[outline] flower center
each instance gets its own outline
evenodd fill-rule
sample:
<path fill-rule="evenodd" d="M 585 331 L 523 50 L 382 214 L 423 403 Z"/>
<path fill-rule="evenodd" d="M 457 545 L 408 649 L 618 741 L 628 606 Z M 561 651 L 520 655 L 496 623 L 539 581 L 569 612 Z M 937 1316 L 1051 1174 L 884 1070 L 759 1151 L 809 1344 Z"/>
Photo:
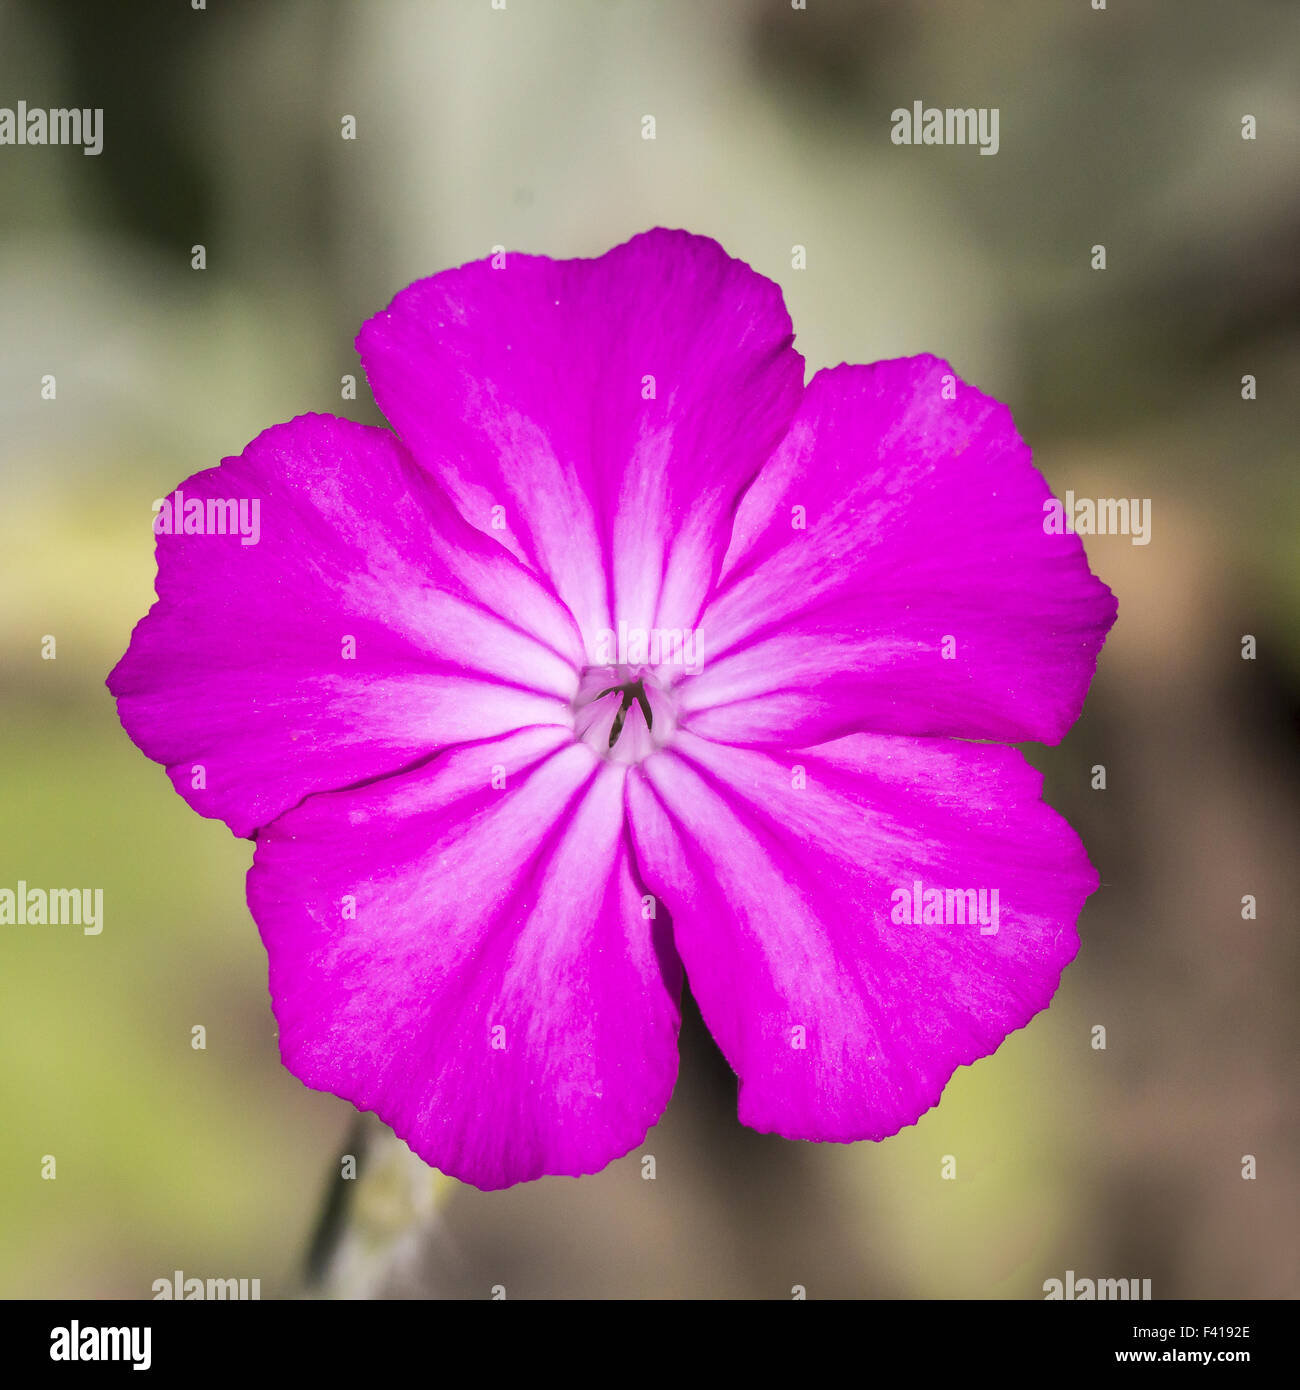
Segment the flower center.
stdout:
<path fill-rule="evenodd" d="M 628 763 L 638 762 L 667 742 L 677 724 L 671 698 L 650 667 L 619 666 L 590 666 L 583 671 L 573 706 L 575 735 L 602 756 L 614 761 Z"/>

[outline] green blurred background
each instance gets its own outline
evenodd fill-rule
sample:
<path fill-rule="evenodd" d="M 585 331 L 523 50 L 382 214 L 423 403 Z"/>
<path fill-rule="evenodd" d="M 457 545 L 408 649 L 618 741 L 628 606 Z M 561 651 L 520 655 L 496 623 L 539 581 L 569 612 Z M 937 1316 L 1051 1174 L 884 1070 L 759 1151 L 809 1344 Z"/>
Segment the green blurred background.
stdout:
<path fill-rule="evenodd" d="M 1297 1289 L 1296 983 L 1300 880 L 1300 527 L 1300 180 L 1300 9 L 1284 2 L 1042 0 L 809 1 L 544 0 L 342 3 L 0 3 L 0 105 L 104 107 L 105 150 L 0 147 L 0 659 L 3 663 L 0 882 L 103 886 L 105 931 L 0 927 L 0 1295 L 147 1297 L 161 1276 L 260 1277 L 264 1297 L 297 1295 L 303 1258 L 340 1149 L 357 1149 L 350 1106 L 306 1090 L 279 1066 L 261 947 L 242 895 L 251 845 L 191 813 L 121 731 L 102 681 L 154 596 L 150 502 L 276 422 L 315 408 L 378 423 L 352 344 L 357 326 L 410 280 L 505 247 L 586 256 L 657 223 L 709 234 L 783 286 L 809 368 L 933 350 L 1011 407 L 1055 492 L 1153 499 L 1152 544 L 1091 538 L 1090 561 L 1121 601 L 1083 719 L 1060 748 L 1029 753 L 1047 771 L 1047 796 L 1081 831 L 1104 882 L 1080 920 L 1083 948 L 1051 1010 L 951 1083 L 940 1108 L 883 1145 L 794 1145 L 737 1127 L 734 1079 L 689 1010 L 678 1093 L 642 1148 L 591 1179 L 549 1179 L 490 1196 L 432 1176 L 373 1128 L 350 1222 L 328 1262 L 323 1292 L 407 1296 L 705 1296 L 1030 1297 L 1063 1275 L 1151 1278 L 1156 1298 L 1295 1296 Z M 1001 151 L 892 146 L 890 110 L 912 104 L 999 107 Z"/>

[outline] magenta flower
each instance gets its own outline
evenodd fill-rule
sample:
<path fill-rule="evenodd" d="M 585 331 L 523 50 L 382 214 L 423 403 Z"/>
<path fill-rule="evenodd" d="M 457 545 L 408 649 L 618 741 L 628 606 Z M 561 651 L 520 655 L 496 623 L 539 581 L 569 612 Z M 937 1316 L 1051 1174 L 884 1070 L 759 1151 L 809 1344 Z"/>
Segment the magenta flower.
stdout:
<path fill-rule="evenodd" d="M 1048 491 L 1007 411 L 930 356 L 819 371 L 807 386 L 779 289 L 705 238 L 656 229 L 589 261 L 513 255 L 416 282 L 362 328 L 357 344 L 378 403 L 398 434 L 315 414 L 266 430 L 240 456 L 189 479 L 158 513 L 158 598 L 109 680 L 125 729 L 196 810 L 257 841 L 247 898 L 264 940 L 284 1064 L 304 1082 L 379 1114 L 427 1163 L 487 1190 L 548 1174 L 589 1174 L 639 1144 L 674 1086 L 683 965 L 709 1028 L 738 1076 L 740 1121 L 793 1139 L 884 1139 L 934 1106 L 954 1069 L 986 1055 L 1049 1003 L 1077 946 L 1075 919 L 1098 880 L 1076 835 L 1040 798 L 1041 778 L 1007 742 L 1060 740 L 1079 713 L 1116 601 L 1090 571 L 1078 537 L 1043 529 Z"/>

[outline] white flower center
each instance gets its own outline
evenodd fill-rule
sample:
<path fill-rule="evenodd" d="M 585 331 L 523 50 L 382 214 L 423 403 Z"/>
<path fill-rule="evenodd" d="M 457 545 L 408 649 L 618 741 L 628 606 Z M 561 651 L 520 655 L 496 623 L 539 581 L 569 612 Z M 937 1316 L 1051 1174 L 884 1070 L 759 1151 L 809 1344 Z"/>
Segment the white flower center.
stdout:
<path fill-rule="evenodd" d="M 589 666 L 583 672 L 573 706 L 575 735 L 603 757 L 619 762 L 636 764 L 669 741 L 677 723 L 671 697 L 651 667 L 612 666 Z"/>

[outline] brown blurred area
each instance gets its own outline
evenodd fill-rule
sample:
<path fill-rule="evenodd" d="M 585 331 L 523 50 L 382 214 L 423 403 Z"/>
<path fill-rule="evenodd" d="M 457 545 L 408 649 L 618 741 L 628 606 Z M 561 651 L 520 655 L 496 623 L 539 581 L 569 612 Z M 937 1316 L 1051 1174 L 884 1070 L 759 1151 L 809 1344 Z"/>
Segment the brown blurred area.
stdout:
<path fill-rule="evenodd" d="M 1271 0 L 1129 4 L 851 0 L 698 4 L 688 0 L 477 0 L 114 6 L 28 2 L 0 8 L 0 102 L 104 107 L 105 151 L 0 148 L 0 380 L 3 885 L 19 879 L 102 883 L 108 921 L 100 939 L 51 940 L 0 928 L 0 1295 L 143 1297 L 171 1272 L 261 1278 L 264 1296 L 299 1296 L 303 1259 L 341 1150 L 360 1149 L 363 1170 L 318 1293 L 401 1297 L 721 1297 L 1037 1298 L 1053 1276 L 1150 1277 L 1156 1299 L 1297 1295 L 1297 962 L 1300 891 L 1300 257 L 1300 10 Z M 1045 796 L 1078 828 L 1103 879 L 1079 922 L 1083 946 L 1051 1009 L 951 1083 L 940 1106 L 894 1140 L 848 1147 L 786 1143 L 736 1124 L 734 1079 L 689 1005 L 675 1100 L 640 1148 L 602 1173 L 486 1194 L 433 1175 L 343 1102 L 305 1090 L 279 1066 L 261 946 L 242 897 L 250 846 L 191 813 L 121 731 L 102 681 L 152 598 L 151 501 L 275 422 L 316 408 L 378 423 L 351 342 L 358 325 L 411 279 L 506 247 L 587 256 L 656 223 L 705 232 L 782 284 L 809 369 L 932 350 L 1011 408 L 1055 493 L 1151 499 L 1152 538 L 1089 537 L 1088 557 L 1120 602 L 1083 717 L 1059 748 L 1025 750 L 1046 773 Z M 890 111 L 912 104 L 1000 108 L 1000 151 L 890 144 Z M 41 400 L 42 374 L 57 374 L 58 400 Z"/>

